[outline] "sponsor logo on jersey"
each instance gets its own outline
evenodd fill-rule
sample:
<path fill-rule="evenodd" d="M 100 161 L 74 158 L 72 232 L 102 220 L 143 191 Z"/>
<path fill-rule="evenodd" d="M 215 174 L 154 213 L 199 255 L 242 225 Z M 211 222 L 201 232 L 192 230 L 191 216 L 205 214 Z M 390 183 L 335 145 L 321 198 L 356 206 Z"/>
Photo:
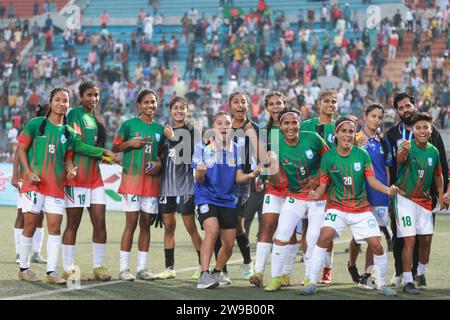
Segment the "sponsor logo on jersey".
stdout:
<path fill-rule="evenodd" d="M 306 155 L 308 159 L 312 159 L 314 156 L 314 154 L 312 150 L 310 149 L 306 151 Z"/>
<path fill-rule="evenodd" d="M 359 162 L 355 163 L 354 162 L 354 167 L 355 171 L 360 171 L 361 169 L 361 163 Z"/>
<path fill-rule="evenodd" d="M 336 165 L 332 165 L 334 166 L 331 166 L 331 171 L 334 172 L 338 172 L 339 171 Z"/>
<path fill-rule="evenodd" d="M 64 134 L 62 135 L 61 136 L 61 143 L 64 144 L 67 142 L 67 139 Z"/>
<path fill-rule="evenodd" d="M 430 157 L 428 157 L 428 165 L 431 167 L 433 164 L 433 159 Z"/>
<path fill-rule="evenodd" d="M 160 140 L 160 134 L 158 133 L 156 133 L 155 136 L 157 142 L 161 141 Z"/>
<path fill-rule="evenodd" d="M 139 137 L 140 135 L 139 131 L 138 133 L 137 131 L 134 135 L 135 137 Z"/>

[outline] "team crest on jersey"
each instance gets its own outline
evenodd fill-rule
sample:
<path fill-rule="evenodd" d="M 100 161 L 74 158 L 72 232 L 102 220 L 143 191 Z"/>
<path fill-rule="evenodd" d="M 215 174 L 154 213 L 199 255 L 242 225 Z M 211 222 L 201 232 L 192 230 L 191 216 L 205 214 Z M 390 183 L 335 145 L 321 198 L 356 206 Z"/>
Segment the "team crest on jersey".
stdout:
<path fill-rule="evenodd" d="M 359 162 L 355 163 L 354 162 L 354 167 L 355 171 L 360 171 L 361 169 L 361 163 Z"/>
<path fill-rule="evenodd" d="M 372 229 L 378 228 L 378 225 L 375 219 L 369 219 L 367 220 L 368 226 L 371 230 Z"/>
<path fill-rule="evenodd" d="M 62 135 L 61 136 L 61 143 L 64 144 L 67 142 L 67 139 L 64 134 Z"/>
<path fill-rule="evenodd" d="M 430 156 L 428 159 L 428 165 L 431 167 L 433 164 L 433 160 Z"/>
<path fill-rule="evenodd" d="M 158 133 L 156 133 L 155 136 L 156 141 L 159 142 L 160 140 L 160 134 Z"/>
<path fill-rule="evenodd" d="M 306 155 L 308 159 L 313 159 L 314 155 L 313 151 L 310 149 L 306 151 Z"/>

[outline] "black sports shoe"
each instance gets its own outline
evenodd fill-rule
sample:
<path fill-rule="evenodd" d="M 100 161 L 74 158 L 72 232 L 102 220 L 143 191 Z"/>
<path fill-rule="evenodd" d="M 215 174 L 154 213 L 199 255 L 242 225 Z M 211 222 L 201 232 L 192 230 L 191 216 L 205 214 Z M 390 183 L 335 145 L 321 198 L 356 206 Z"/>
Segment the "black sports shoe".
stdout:
<path fill-rule="evenodd" d="M 361 288 L 365 289 L 372 290 L 376 288 L 375 280 L 370 273 L 364 273 L 360 278 L 359 280 L 358 287 Z"/>
<path fill-rule="evenodd" d="M 427 286 L 426 281 L 425 275 L 417 275 L 415 281 L 416 279 L 417 289 L 421 290 L 425 290 Z"/>
<path fill-rule="evenodd" d="M 415 287 L 414 283 L 410 282 L 408 282 L 403 288 L 403 292 L 410 294 L 414 294 L 415 295 L 420 294 L 419 290 Z"/>
<path fill-rule="evenodd" d="M 349 262 L 348 265 L 348 270 L 352 278 L 353 282 L 357 283 L 358 285 L 360 278 L 360 276 L 357 268 L 356 265 L 352 266 L 349 265 Z"/>

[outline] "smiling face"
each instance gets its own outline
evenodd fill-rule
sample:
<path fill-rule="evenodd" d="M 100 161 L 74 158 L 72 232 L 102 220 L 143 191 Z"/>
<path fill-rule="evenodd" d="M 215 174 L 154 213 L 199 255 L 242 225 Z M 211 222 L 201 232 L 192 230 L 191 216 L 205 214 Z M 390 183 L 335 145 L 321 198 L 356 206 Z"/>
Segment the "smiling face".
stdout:
<path fill-rule="evenodd" d="M 177 102 L 173 104 L 170 110 L 170 115 L 174 121 L 175 122 L 184 122 L 186 121 L 188 109 L 186 103 L 182 101 L 177 101 Z"/>
<path fill-rule="evenodd" d="M 157 100 L 155 95 L 150 93 L 150 94 L 145 95 L 141 100 L 141 101 L 137 103 L 138 107 L 138 108 L 142 114 L 152 119 L 153 119 L 156 112 L 157 106 Z"/>
<path fill-rule="evenodd" d="M 81 105 L 89 112 L 92 113 L 97 106 L 99 102 L 99 89 L 96 87 L 92 87 L 94 88 L 90 88 L 83 92 L 83 94 L 80 98 Z"/>
<path fill-rule="evenodd" d="M 318 106 L 321 114 L 328 115 L 326 116 L 331 116 L 336 112 L 337 108 L 337 96 L 334 94 L 329 94 L 325 96 L 324 96 L 319 102 Z"/>
<path fill-rule="evenodd" d="M 364 116 L 364 120 L 366 121 L 366 126 L 370 129 L 375 131 L 382 125 L 384 117 L 384 113 L 382 109 L 378 108 L 372 109 L 369 113 Z"/>
<path fill-rule="evenodd" d="M 222 138 L 222 141 L 226 141 L 230 133 L 231 133 L 232 127 L 231 117 L 228 115 L 223 114 L 218 116 L 217 117 L 213 124 L 213 128 L 216 132 L 216 136 L 218 139 Z"/>
<path fill-rule="evenodd" d="M 354 143 L 356 131 L 356 129 L 354 125 L 350 123 L 343 123 L 339 128 L 335 135 L 338 141 L 338 146 L 339 146 L 344 149 L 349 149 Z"/>
<path fill-rule="evenodd" d="M 292 114 L 288 114 L 283 117 L 281 123 L 281 129 L 287 141 L 295 141 L 299 136 L 300 122 L 298 116 L 296 116 Z"/>
<path fill-rule="evenodd" d="M 69 102 L 70 102 L 69 98 L 69 94 L 66 91 L 62 90 L 58 90 L 53 96 L 51 102 L 50 100 L 51 109 L 52 113 L 56 115 L 63 116 L 65 115 L 69 106 Z"/>
<path fill-rule="evenodd" d="M 230 108 L 233 118 L 239 121 L 244 121 L 246 115 L 248 111 L 248 102 L 247 98 L 244 94 L 238 93 L 231 98 L 230 103 Z"/>
<path fill-rule="evenodd" d="M 411 122 L 412 117 L 416 111 L 416 109 L 415 105 L 411 103 L 410 99 L 407 97 L 397 102 L 397 111 L 400 118 L 404 123 L 408 125 L 412 123 Z"/>
<path fill-rule="evenodd" d="M 417 121 L 414 125 L 414 136 L 416 140 L 422 144 L 424 144 L 430 139 L 432 131 L 432 126 L 430 122 L 426 120 L 419 120 L 421 121 Z"/>
<path fill-rule="evenodd" d="M 276 121 L 278 120 L 278 116 L 281 110 L 285 108 L 285 105 L 283 100 L 281 96 L 276 95 L 272 95 L 268 100 L 267 105 L 267 110 L 272 118 Z"/>

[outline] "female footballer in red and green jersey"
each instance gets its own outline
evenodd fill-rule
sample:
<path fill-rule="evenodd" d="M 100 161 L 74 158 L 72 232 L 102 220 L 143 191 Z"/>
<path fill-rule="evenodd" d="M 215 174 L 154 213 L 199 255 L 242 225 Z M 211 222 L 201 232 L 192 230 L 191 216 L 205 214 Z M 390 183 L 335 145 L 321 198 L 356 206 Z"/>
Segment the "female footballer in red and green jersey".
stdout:
<path fill-rule="evenodd" d="M 374 266 L 379 270 L 379 274 L 377 286 L 381 294 L 389 296 L 397 295 L 396 291 L 385 286 L 387 271 L 387 255 L 382 246 L 379 227 L 373 214 L 365 192 L 365 180 L 369 183 L 371 187 L 378 191 L 391 195 L 397 192 L 396 186 L 387 187 L 375 178 L 370 158 L 366 150 L 353 146 L 356 134 L 356 124 L 348 117 L 341 117 L 336 121 L 335 140 L 337 147 L 327 152 L 321 159 L 320 174 L 320 185 L 316 190 L 312 190 L 308 196 L 312 199 L 320 199 L 328 188 L 328 195 L 326 207 L 326 215 L 321 228 L 319 238 L 313 251 L 309 271 L 310 284 L 300 289 L 300 293 L 304 295 L 311 295 L 317 292 L 316 282 L 324 261 L 328 245 L 334 239 L 339 238 L 345 226 L 349 226 L 354 238 L 358 242 L 366 241 L 374 255 Z"/>
<path fill-rule="evenodd" d="M 439 151 L 428 142 L 432 131 L 432 117 L 425 113 L 415 113 L 412 120 L 414 139 L 411 141 L 405 137 L 401 144 L 397 154 L 398 167 L 396 185 L 400 190 L 395 199 L 394 206 L 397 229 L 397 237 L 405 239 L 402 253 L 403 279 L 405 283 L 403 291 L 410 294 L 419 294 L 418 289 L 426 289 L 425 275 L 428 265 L 434 228 L 432 212 L 432 201 L 430 190 L 433 178 L 435 178 L 438 195 L 438 207 L 444 208 L 442 167 L 440 161 Z M 417 289 L 414 284 L 411 269 L 416 235 L 418 236 L 419 246 L 419 261 L 417 271 Z"/>
<path fill-rule="evenodd" d="M 120 271 L 119 276 L 120 280 L 132 281 L 136 278 L 144 280 L 153 280 L 157 277 L 147 270 L 147 260 L 150 241 L 150 226 L 152 221 L 158 214 L 159 172 L 161 162 L 158 156 L 161 152 L 164 141 L 164 127 L 154 121 L 159 96 L 153 90 L 142 89 L 137 96 L 137 107 L 140 111 L 140 115 L 124 121 L 113 141 L 112 152 L 123 152 L 123 164 L 122 179 L 118 191 L 123 197 L 122 201 L 126 215 L 126 223 L 121 241 L 120 256 Z M 139 221 L 140 230 L 138 243 L 137 266 L 137 272 L 136 276 L 129 271 L 129 259 L 135 230 Z"/>
<path fill-rule="evenodd" d="M 335 126 L 335 121 L 333 118 L 337 111 L 337 94 L 335 90 L 329 89 L 325 89 L 320 92 L 317 103 L 317 106 L 319 110 L 319 117 L 310 119 L 302 122 L 300 130 L 303 131 L 317 132 L 327 143 L 330 149 L 336 148 L 333 141 Z M 332 280 L 333 245 L 332 241 L 327 251 L 326 257 L 321 279 L 321 284 L 330 284 Z M 310 253 L 308 251 L 308 245 L 311 241 L 307 241 L 308 232 L 309 228 L 308 227 L 309 220 L 304 219 L 302 227 L 302 249 L 304 253 L 304 257 L 310 257 Z"/>
<path fill-rule="evenodd" d="M 279 115 L 283 136 L 280 140 L 277 157 L 279 170 L 276 174 L 268 177 L 271 179 L 275 176 L 283 182 L 280 186 L 286 196 L 279 217 L 277 230 L 272 251 L 272 282 L 265 287 L 265 291 L 278 291 L 281 287 L 281 281 L 282 269 L 288 256 L 288 244 L 300 221 L 308 216 L 309 223 L 308 232 L 309 247 L 311 252 L 318 238 L 324 215 L 325 203 L 325 198 L 311 201 L 308 194 L 311 190 L 319 185 L 319 169 L 321 157 L 330 149 L 325 142 L 316 132 L 299 131 L 300 123 L 300 113 L 293 109 L 284 109 Z M 305 261 L 305 269 L 307 270 L 309 257 Z"/>
<path fill-rule="evenodd" d="M 93 274 L 95 279 L 106 281 L 111 279 L 111 275 L 103 265 L 107 235 L 105 220 L 106 201 L 103 182 L 97 160 L 74 152 L 71 165 L 76 168 L 76 176 L 72 179 L 66 179 L 65 188 L 65 204 L 67 215 L 67 224 L 62 238 L 63 278 L 67 278 L 73 273 L 74 267 L 76 234 L 81 221 L 84 208 L 88 209 L 93 227 L 92 243 L 93 265 Z M 72 109 L 67 116 L 68 123 L 86 144 L 99 147 L 104 147 L 106 135 L 104 126 L 99 119 L 96 109 L 99 102 L 99 88 L 93 81 L 86 81 L 79 86 L 80 106 Z"/>
<path fill-rule="evenodd" d="M 259 288 L 263 283 L 263 277 L 265 266 L 272 250 L 273 242 L 273 237 L 277 228 L 279 215 L 285 198 L 284 190 L 278 184 L 274 184 L 270 181 L 266 180 L 265 185 L 265 192 L 262 213 L 262 224 L 257 243 L 254 274 L 249 278 L 249 282 Z M 270 119 L 266 127 L 262 129 L 267 131 L 267 150 L 272 150 L 271 145 L 278 146 L 281 135 L 279 117 L 280 112 L 286 108 L 287 98 L 280 92 L 275 91 L 268 93 L 265 97 L 265 106 L 270 115 Z M 290 275 L 298 248 L 297 240 L 295 235 L 288 244 L 288 259 L 283 270 L 282 281 L 282 286 L 288 286 L 290 282 Z M 257 179 L 256 188 L 261 188 L 262 179 Z"/>
<path fill-rule="evenodd" d="M 44 282 L 54 284 L 63 284 L 67 282 L 57 274 L 57 265 L 61 243 L 60 228 L 64 210 L 64 189 L 65 159 L 69 157 L 72 152 L 77 152 L 84 155 L 98 158 L 104 155 L 112 156 L 111 152 L 102 148 L 93 147 L 82 143 L 80 138 L 76 134 L 74 130 L 67 126 L 65 114 L 69 105 L 69 93 L 67 89 L 61 88 L 55 88 L 50 93 L 50 110 L 45 117 L 38 117 L 31 120 L 24 129 L 19 138 L 19 156 L 23 180 L 22 190 L 24 194 L 22 205 L 25 216 L 25 226 L 20 242 L 20 266 L 19 279 L 32 282 L 38 281 L 37 277 L 29 267 L 29 263 L 32 240 L 41 211 L 46 212 L 49 235 L 47 245 L 47 275 Z"/>

